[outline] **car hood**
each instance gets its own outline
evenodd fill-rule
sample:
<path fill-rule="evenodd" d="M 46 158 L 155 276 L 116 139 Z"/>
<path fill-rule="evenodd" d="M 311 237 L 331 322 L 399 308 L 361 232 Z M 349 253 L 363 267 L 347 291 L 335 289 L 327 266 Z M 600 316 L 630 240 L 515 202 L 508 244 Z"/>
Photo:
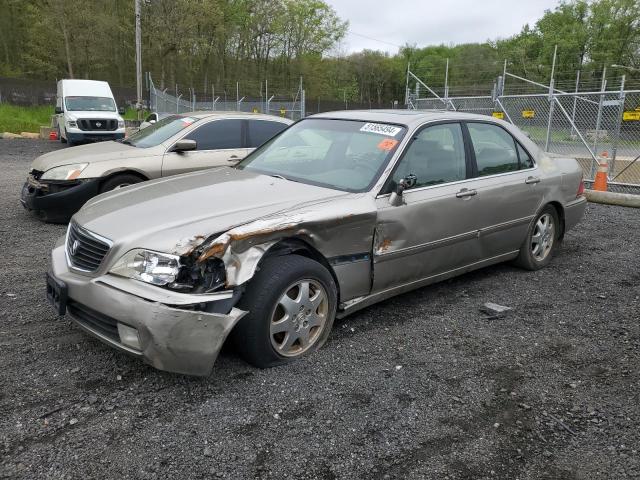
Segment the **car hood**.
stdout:
<path fill-rule="evenodd" d="M 155 148 L 144 149 L 135 147 L 118 142 L 112 141 L 106 141 L 63 149 L 51 152 L 38 157 L 32 162 L 31 169 L 43 172 L 55 167 L 77 163 L 92 163 L 113 160 L 120 160 L 126 158 L 137 158 L 158 154 Z"/>
<path fill-rule="evenodd" d="M 138 184 L 97 196 L 85 204 L 73 218 L 79 225 L 114 242 L 114 248 L 122 253 L 133 248 L 144 248 L 169 253 L 180 253 L 180 247 L 196 238 L 202 239 L 228 230 L 233 227 L 285 210 L 295 210 L 302 205 L 349 195 L 343 192 L 295 182 L 243 170 L 221 167 Z"/>

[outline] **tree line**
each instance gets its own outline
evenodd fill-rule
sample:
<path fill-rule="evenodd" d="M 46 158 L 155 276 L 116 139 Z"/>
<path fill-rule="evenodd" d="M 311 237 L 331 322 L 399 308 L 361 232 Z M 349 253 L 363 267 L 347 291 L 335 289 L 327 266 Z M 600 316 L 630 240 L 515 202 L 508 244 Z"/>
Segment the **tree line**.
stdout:
<path fill-rule="evenodd" d="M 554 46 L 559 45 L 555 77 L 559 88 L 573 88 L 577 70 L 581 71 L 581 90 L 598 90 L 604 66 L 609 68 L 609 79 L 627 75 L 628 86 L 640 84 L 640 3 L 636 0 L 577 0 L 562 2 L 554 10 L 549 10 L 533 25 L 526 25 L 514 36 L 479 43 L 427 46 L 406 45 L 394 54 L 370 50 L 347 54 L 340 53 L 349 26 L 324 0 L 142 0 L 142 32 L 143 70 L 150 72 L 157 87 L 174 89 L 176 84 L 207 94 L 213 89 L 235 94 L 235 83 L 241 82 L 244 95 L 260 95 L 267 79 L 272 93 L 292 93 L 303 76 L 308 100 L 318 99 L 357 102 L 374 106 L 388 106 L 395 100 L 403 103 L 407 67 L 441 94 L 444 85 L 445 65 L 449 61 L 449 94 L 488 94 L 496 77 L 501 74 L 506 60 L 509 72 L 543 83 L 549 82 Z M 0 0 L 0 76 L 38 79 L 81 78 L 104 79 L 115 85 L 135 85 L 134 1 L 128 0 Z M 496 18 L 496 30 L 500 31 L 500 20 Z"/>

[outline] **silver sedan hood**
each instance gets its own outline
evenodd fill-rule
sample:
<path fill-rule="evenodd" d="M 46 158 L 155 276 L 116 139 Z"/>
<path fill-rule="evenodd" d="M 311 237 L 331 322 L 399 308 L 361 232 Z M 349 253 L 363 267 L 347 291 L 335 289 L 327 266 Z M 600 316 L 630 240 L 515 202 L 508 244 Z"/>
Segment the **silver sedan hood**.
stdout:
<path fill-rule="evenodd" d="M 214 234 L 222 233 L 231 228 L 285 210 L 295 210 L 304 204 L 348 195 L 347 193 L 226 167 L 222 167 L 138 184 L 98 196 L 88 202 L 72 219 L 81 226 L 113 241 L 114 247 L 122 253 L 132 248 L 144 248 L 169 253 L 180 252 L 180 247 L 194 238 L 208 237 Z"/>
<path fill-rule="evenodd" d="M 46 171 L 56 166 L 67 165 L 77 163 L 92 163 L 104 161 L 153 155 L 157 155 L 156 148 L 143 149 L 113 141 L 108 141 L 66 148 L 51 152 L 38 157 L 32 162 L 31 168 L 40 171 Z"/>

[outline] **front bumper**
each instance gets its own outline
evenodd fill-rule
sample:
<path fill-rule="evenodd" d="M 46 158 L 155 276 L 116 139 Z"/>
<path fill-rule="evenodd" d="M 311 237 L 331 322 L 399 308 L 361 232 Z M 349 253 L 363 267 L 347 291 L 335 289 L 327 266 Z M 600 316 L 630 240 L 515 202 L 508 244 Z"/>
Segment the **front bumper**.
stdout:
<path fill-rule="evenodd" d="M 194 296 L 168 291 L 132 280 L 124 279 L 107 274 L 95 278 L 73 272 L 67 265 L 63 238 L 52 252 L 52 267 L 50 275 L 66 284 L 68 303 L 67 313 L 83 330 L 111 346 L 140 358 L 157 369 L 189 375 L 205 376 L 209 374 L 224 342 L 229 333 L 246 312 L 230 306 L 223 310 L 229 313 L 213 313 L 191 310 L 188 303 Z M 221 292 L 217 294 L 207 295 L 207 299 L 219 298 L 221 303 L 228 302 L 232 292 Z M 137 341 L 131 342 L 131 337 L 137 334 Z"/>
<path fill-rule="evenodd" d="M 55 223 L 64 223 L 68 222 L 72 215 L 80 209 L 84 203 L 99 193 L 99 179 L 94 179 L 82 182 L 59 191 L 52 194 L 50 184 L 42 183 L 29 177 L 23 186 L 20 200 L 23 207 L 45 221 Z"/>
<path fill-rule="evenodd" d="M 73 132 L 66 130 L 66 138 L 68 142 L 75 143 L 92 142 L 99 141 L 114 140 L 125 139 L 125 131 L 117 132 L 118 131 L 110 132 Z"/>

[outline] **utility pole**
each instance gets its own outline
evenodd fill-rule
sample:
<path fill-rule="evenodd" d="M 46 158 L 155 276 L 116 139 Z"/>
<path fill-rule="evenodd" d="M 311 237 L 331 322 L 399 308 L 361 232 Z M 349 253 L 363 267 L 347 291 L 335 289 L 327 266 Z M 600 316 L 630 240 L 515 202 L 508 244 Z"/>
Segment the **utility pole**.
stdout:
<path fill-rule="evenodd" d="M 141 25 L 140 18 L 141 14 L 140 9 L 140 0 L 135 0 L 135 31 L 136 53 L 136 82 L 137 96 L 136 109 L 138 113 L 138 119 L 141 120 L 142 106 L 142 70 L 141 47 Z"/>

